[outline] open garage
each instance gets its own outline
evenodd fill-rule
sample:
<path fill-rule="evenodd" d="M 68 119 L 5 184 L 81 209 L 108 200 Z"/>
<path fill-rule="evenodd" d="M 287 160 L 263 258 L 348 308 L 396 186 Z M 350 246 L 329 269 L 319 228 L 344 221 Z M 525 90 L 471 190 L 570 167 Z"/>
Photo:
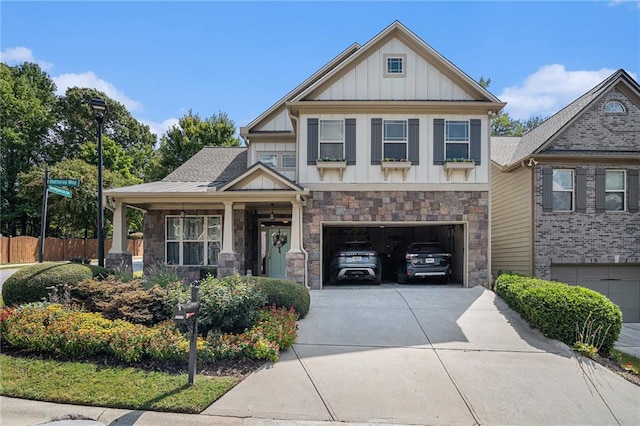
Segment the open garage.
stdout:
<path fill-rule="evenodd" d="M 577 265 L 552 265 L 551 272 L 551 279 L 573 285 L 579 285 L 596 291 L 606 296 L 621 309 L 623 316 L 623 322 L 640 322 L 640 265 Z"/>
<path fill-rule="evenodd" d="M 410 243 L 436 241 L 441 243 L 444 250 L 452 254 L 452 271 L 451 282 L 464 285 L 465 273 L 466 227 L 465 223 L 431 223 L 427 224 L 423 222 L 411 223 L 378 222 L 374 223 L 323 223 L 322 228 L 322 236 L 321 245 L 323 272 L 323 285 L 329 285 L 328 275 L 329 265 L 333 256 L 344 241 L 370 241 L 382 260 L 382 283 L 397 283 L 396 273 L 399 259 L 404 259 L 404 251 Z M 416 282 L 431 282 L 428 280 L 422 280 Z"/>

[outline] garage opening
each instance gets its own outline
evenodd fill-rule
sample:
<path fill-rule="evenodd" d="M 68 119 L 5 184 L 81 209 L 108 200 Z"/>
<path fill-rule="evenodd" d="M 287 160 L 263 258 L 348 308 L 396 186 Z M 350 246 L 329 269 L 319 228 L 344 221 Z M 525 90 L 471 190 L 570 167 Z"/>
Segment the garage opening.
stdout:
<path fill-rule="evenodd" d="M 388 222 L 380 223 L 359 223 L 323 224 L 321 246 L 322 276 L 323 286 L 332 284 L 330 279 L 331 261 L 340 248 L 342 243 L 352 241 L 362 241 L 371 243 L 381 260 L 382 274 L 382 283 L 398 283 L 398 269 L 405 261 L 406 248 L 413 242 L 439 242 L 444 250 L 452 255 L 450 282 L 464 285 L 465 269 L 465 223 L 412 224 Z M 411 282 L 422 283 L 436 282 L 433 277 L 422 277 L 411 280 Z M 342 282 L 359 281 L 346 279 Z"/>

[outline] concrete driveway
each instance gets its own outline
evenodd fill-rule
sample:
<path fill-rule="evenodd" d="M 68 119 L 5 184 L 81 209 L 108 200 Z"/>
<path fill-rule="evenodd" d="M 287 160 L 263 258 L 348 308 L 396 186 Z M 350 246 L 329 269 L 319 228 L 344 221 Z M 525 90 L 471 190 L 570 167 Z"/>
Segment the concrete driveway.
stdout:
<path fill-rule="evenodd" d="M 269 364 L 249 377 L 207 409 L 203 414 L 267 419 L 406 424 L 525 424 L 640 425 L 640 389 L 599 365 L 576 355 L 562 343 L 545 338 L 526 324 L 492 292 L 479 287 L 465 289 L 458 286 L 408 286 L 384 285 L 379 288 L 365 286 L 312 291 L 312 308 L 308 316 L 299 323 L 299 336 L 292 349 L 283 352 L 279 363 Z"/>

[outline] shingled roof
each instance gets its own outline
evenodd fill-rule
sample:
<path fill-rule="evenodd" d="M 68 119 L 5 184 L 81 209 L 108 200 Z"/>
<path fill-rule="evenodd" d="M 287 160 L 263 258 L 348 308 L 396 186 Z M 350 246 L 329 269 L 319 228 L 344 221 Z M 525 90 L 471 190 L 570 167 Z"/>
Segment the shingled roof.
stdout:
<path fill-rule="evenodd" d="M 637 83 L 622 69 L 620 69 L 593 88 L 561 110 L 527 133 L 523 135 L 514 150 L 510 159 L 505 162 L 504 153 L 500 151 L 506 147 L 500 145 L 494 146 L 494 142 L 500 144 L 498 138 L 492 137 L 492 160 L 497 163 L 506 167 L 514 164 L 518 162 L 539 150 L 542 146 L 559 133 L 569 124 L 613 86 L 619 79 L 623 79 L 637 87 Z M 508 143 L 512 144 L 513 140 Z"/>
<path fill-rule="evenodd" d="M 228 182 L 247 170 L 247 147 L 205 147 L 162 180 L 164 182 L 200 182 L 221 183 Z"/>

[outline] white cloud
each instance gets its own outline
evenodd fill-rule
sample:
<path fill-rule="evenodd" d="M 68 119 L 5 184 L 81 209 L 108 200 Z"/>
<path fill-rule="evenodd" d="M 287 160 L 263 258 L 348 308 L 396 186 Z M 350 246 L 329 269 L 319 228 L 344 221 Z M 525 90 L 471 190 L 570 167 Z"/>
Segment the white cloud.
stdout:
<path fill-rule="evenodd" d="M 162 135 L 170 128 L 175 125 L 179 124 L 179 119 L 171 117 L 159 123 L 150 120 L 138 119 L 141 123 L 149 126 L 152 133 L 156 134 L 158 141 Z"/>
<path fill-rule="evenodd" d="M 121 103 L 130 111 L 143 111 L 143 104 L 126 96 L 123 92 L 119 90 L 112 84 L 100 78 L 91 71 L 82 73 L 71 73 L 63 74 L 53 78 L 57 88 L 56 95 L 63 95 L 69 87 L 81 87 L 92 88 L 103 92 L 111 98 Z"/>
<path fill-rule="evenodd" d="M 521 85 L 506 87 L 498 97 L 508 103 L 504 110 L 514 119 L 527 119 L 533 116 L 550 116 L 582 95 L 616 71 L 612 69 L 605 68 L 595 71 L 567 71 L 564 65 L 556 64 L 543 66 L 533 74 L 527 77 Z"/>
<path fill-rule="evenodd" d="M 36 61 L 32 51 L 25 47 L 12 47 L 4 49 L 0 53 L 0 61 L 7 64 L 12 65 L 27 62 L 37 63 L 43 70 L 48 70 L 52 68 L 53 64 L 48 62 L 40 61 Z"/>

